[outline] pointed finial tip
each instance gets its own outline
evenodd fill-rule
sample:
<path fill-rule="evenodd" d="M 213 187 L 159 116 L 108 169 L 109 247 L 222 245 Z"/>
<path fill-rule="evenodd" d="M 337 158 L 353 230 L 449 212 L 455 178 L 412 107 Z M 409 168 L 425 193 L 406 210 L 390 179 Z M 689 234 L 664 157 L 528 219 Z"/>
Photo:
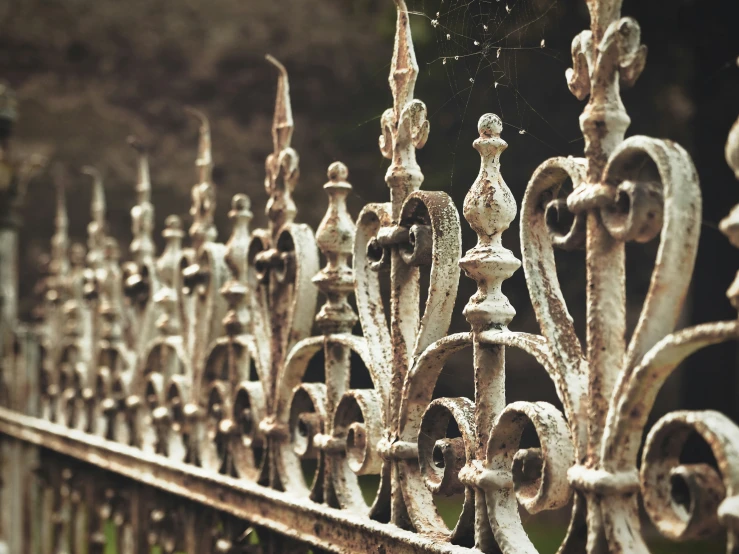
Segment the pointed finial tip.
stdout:
<path fill-rule="evenodd" d="M 144 143 L 137 136 L 133 135 L 129 135 L 127 138 L 127 144 L 137 151 L 140 154 L 146 154 L 148 151 L 148 149 Z"/>
<path fill-rule="evenodd" d="M 204 112 L 192 106 L 184 106 L 184 111 L 188 114 L 198 119 L 202 127 L 209 128 L 209 120 Z"/>
<path fill-rule="evenodd" d="M 273 148 L 273 153 L 277 154 L 290 146 L 293 129 L 293 119 L 291 107 L 289 88 L 289 81 L 287 71 L 283 65 L 271 55 L 267 54 L 266 59 L 279 70 L 279 75 L 277 81 L 277 86 L 275 107 L 272 126 Z"/>
<path fill-rule="evenodd" d="M 284 65 L 278 60 L 270 54 L 266 54 L 265 59 L 277 68 L 283 75 L 287 76 L 287 71 Z"/>
<path fill-rule="evenodd" d="M 343 163 L 339 161 L 331 163 L 328 169 L 327 175 L 330 180 L 335 182 L 340 181 L 345 181 L 348 177 L 349 172 L 347 166 Z"/>
<path fill-rule="evenodd" d="M 478 131 L 481 136 L 492 137 L 494 136 L 499 137 L 503 129 L 503 124 L 501 119 L 498 115 L 491 113 L 487 113 L 482 115 L 478 122 Z"/>
<path fill-rule="evenodd" d="M 198 109 L 191 106 L 184 106 L 185 112 L 194 117 L 200 122 L 199 134 L 198 155 L 196 162 L 196 166 L 200 168 L 201 172 L 200 179 L 204 182 L 209 182 L 211 177 L 210 173 L 212 169 L 213 163 L 211 149 L 210 126 L 208 118 L 205 113 Z"/>
<path fill-rule="evenodd" d="M 100 171 L 95 167 L 90 165 L 86 165 L 81 168 L 81 172 L 86 175 L 93 177 L 97 181 L 102 181 L 102 175 Z"/>

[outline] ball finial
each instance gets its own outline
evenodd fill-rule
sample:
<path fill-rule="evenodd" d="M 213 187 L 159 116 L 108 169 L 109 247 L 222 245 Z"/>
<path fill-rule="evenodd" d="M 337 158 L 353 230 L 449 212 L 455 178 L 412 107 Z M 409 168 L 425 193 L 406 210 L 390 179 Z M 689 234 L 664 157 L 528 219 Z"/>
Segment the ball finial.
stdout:
<path fill-rule="evenodd" d="M 169 215 L 165 221 L 165 227 L 170 230 L 182 230 L 182 222 L 179 216 L 175 215 Z"/>
<path fill-rule="evenodd" d="M 495 114 L 491 113 L 483 114 L 478 122 L 478 130 L 481 135 L 489 137 L 494 136 L 500 136 L 503 129 L 503 126 L 501 118 Z"/>
<path fill-rule="evenodd" d="M 345 181 L 348 177 L 348 169 L 345 164 L 339 161 L 330 164 L 327 174 L 329 179 L 332 181 Z"/>
<path fill-rule="evenodd" d="M 250 200 L 247 195 L 242 193 L 237 193 L 232 199 L 232 211 L 236 212 L 240 212 L 250 210 L 251 206 Z"/>

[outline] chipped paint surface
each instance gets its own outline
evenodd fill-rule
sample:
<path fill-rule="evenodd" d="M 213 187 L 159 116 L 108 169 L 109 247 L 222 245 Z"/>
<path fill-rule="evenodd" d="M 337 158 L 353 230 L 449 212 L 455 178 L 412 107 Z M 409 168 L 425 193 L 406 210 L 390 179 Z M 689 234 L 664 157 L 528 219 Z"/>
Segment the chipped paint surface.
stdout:
<path fill-rule="evenodd" d="M 572 506 L 570 529 L 559 550 L 563 553 L 649 553 L 640 529 L 639 498 L 659 533 L 676 542 L 725 532 L 729 553 L 739 549 L 739 427 L 717 411 L 673 412 L 646 429 L 648 417 L 662 384 L 683 359 L 703 347 L 739 338 L 738 321 L 709 323 L 674 331 L 695 263 L 702 202 L 695 169 L 687 153 L 677 144 L 642 136 L 624 137 L 630 121 L 620 97 L 620 87 L 633 85 L 646 65 L 638 22 L 621 16 L 620 0 L 587 0 L 592 28 L 575 36 L 567 85 L 579 100 L 589 99 L 579 120 L 585 141 L 584 157 L 546 159 L 531 176 L 520 210 L 522 261 L 502 245 L 502 236 L 517 215 L 517 205 L 502 176 L 503 122 L 494 113 L 481 116 L 473 146 L 481 156 L 480 169 L 460 213 L 477 236 L 477 244 L 462 254 L 460 214 L 446 193 L 422 191 L 423 174 L 415 156 L 430 137 L 426 106 L 413 95 L 418 72 L 405 1 L 396 0 L 397 26 L 389 79 L 394 104 L 381 115 L 380 152 L 391 161 L 386 176 L 388 202 L 366 205 L 355 223 L 348 212 L 349 169 L 339 161 L 328 167 L 326 214 L 316 232 L 298 222 L 293 194 L 299 178 L 299 155 L 290 145 L 294 126 L 286 67 L 268 55 L 278 72 L 271 152 L 265 161 L 268 227 L 251 231 L 252 205 L 246 194 L 234 195 L 229 214 L 233 224 L 229 238 L 218 242 L 210 126 L 204 113 L 188 108 L 201 127 L 188 238 L 178 215 L 166 218 L 163 252 L 156 254 L 147 149 L 132 138 L 139 157 L 129 262 L 121 265 L 119 247 L 107 233 L 103 178 L 92 167 L 93 191 L 87 250 L 69 241 L 63 181 L 58 180 L 56 227 L 36 321 L 31 329 L 15 322 L 15 234 L 11 214 L 0 213 L 0 284 L 2 288 L 0 450 L 2 469 L 0 552 L 104 552 L 107 521 L 115 526 L 118 552 L 232 553 L 253 551 L 250 534 L 257 533 L 263 552 L 305 552 L 312 546 L 335 552 L 470 552 L 537 553 L 520 516 Z M 563 409 L 544 402 L 506 402 L 506 348 L 530 353 L 552 380 Z M 633 335 L 625 334 L 624 243 L 660 241 L 649 288 Z M 584 249 L 587 271 L 587 335 L 580 341 L 559 284 L 554 249 Z M 466 348 L 473 353 L 474 398 L 433 398 L 447 359 Z M 522 265 L 541 335 L 509 331 L 515 310 L 500 288 Z M 463 308 L 470 331 L 447 334 L 462 272 L 478 286 Z M 681 462 L 687 438 L 695 432 L 711 449 L 717 466 Z M 450 529 L 435 506 L 440 497 L 459 498 L 460 516 Z M 739 120 L 727 140 L 726 161 L 739 176 Z M 739 246 L 739 208 L 734 208 L 719 226 L 733 244 Z M 0 88 L 0 117 L 14 117 L 13 98 Z M 309 363 L 322 357 L 323 380 L 307 381 Z M 352 374 L 366 367 L 372 387 L 353 388 Z M 525 428 L 533 428 L 539 445 L 520 448 Z M 739 276 L 726 293 L 730 302 L 739 307 Z M 28 172 L 8 167 L 19 184 Z M 428 276 L 429 291 L 420 290 L 423 275 Z"/>

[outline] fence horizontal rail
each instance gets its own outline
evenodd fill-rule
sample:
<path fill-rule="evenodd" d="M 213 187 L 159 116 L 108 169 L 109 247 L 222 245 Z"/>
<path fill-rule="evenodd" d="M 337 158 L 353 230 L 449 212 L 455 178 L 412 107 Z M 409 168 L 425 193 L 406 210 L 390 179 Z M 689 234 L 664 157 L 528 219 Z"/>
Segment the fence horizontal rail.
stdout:
<path fill-rule="evenodd" d="M 362 544 L 368 551 L 406 554 L 427 553 L 450 554 L 472 553 L 476 551 L 403 530 L 393 525 L 380 523 L 320 504 L 297 500 L 292 495 L 239 479 L 213 473 L 190 464 L 178 463 L 161 456 L 148 454 L 137 448 L 110 441 L 43 420 L 0 407 L 0 433 L 27 443 L 47 449 L 166 492 L 233 515 L 252 523 L 332 552 L 352 551 Z"/>

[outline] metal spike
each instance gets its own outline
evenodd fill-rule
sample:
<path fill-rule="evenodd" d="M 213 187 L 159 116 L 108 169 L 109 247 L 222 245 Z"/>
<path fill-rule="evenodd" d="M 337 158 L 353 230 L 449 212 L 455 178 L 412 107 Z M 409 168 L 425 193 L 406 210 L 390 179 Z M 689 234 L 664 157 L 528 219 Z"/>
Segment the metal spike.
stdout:
<path fill-rule="evenodd" d="M 210 126 L 207 117 L 203 112 L 191 107 L 185 107 L 186 112 L 198 119 L 200 123 L 199 136 L 198 157 L 195 163 L 199 170 L 199 182 L 195 184 L 192 190 L 192 205 L 189 213 L 193 216 L 193 222 L 189 231 L 190 235 L 193 240 L 193 246 L 197 251 L 206 242 L 215 240 L 217 233 L 213 222 L 216 202 L 214 187 L 212 180 L 212 172 L 213 164 L 212 160 Z"/>
<path fill-rule="evenodd" d="M 147 150 L 141 141 L 134 136 L 130 136 L 127 143 L 138 152 L 138 177 L 136 186 L 137 198 L 137 204 L 131 209 L 132 229 L 133 239 L 130 246 L 131 253 L 138 264 L 150 262 L 155 250 L 153 238 L 154 218 L 154 209 L 151 203 L 151 184 Z"/>
<path fill-rule="evenodd" d="M 413 99 L 415 85 L 419 70 L 415 54 L 411 32 L 408 9 L 404 0 L 395 0 L 398 13 L 395 39 L 389 82 L 393 94 L 395 115 L 397 121 L 403 108 Z"/>
<path fill-rule="evenodd" d="M 82 173 L 93 177 L 93 188 L 91 204 L 91 212 L 92 220 L 88 226 L 88 250 L 87 261 L 92 268 L 100 267 L 104 259 L 105 222 L 106 210 L 105 200 L 102 177 L 101 173 L 95 168 L 91 166 L 83 166 Z"/>
<path fill-rule="evenodd" d="M 147 147 L 135 136 L 129 136 L 127 140 L 130 146 L 138 152 L 138 176 L 136 188 L 137 196 L 137 203 L 140 204 L 151 201 L 151 185 Z"/>
<path fill-rule="evenodd" d="M 65 273 L 69 264 L 68 259 L 69 237 L 69 222 L 66 203 L 65 190 L 65 179 L 60 166 L 58 165 L 54 168 L 53 175 L 53 180 L 56 192 L 55 234 L 52 240 L 52 272 L 58 275 Z"/>
<path fill-rule="evenodd" d="M 198 157 L 196 161 L 196 165 L 199 169 L 199 179 L 201 183 L 211 182 L 212 178 L 212 170 L 213 166 L 211 146 L 211 138 L 209 121 L 207 117 L 202 111 L 190 106 L 186 106 L 185 111 L 199 120 L 200 123 L 199 134 Z"/>
<path fill-rule="evenodd" d="M 294 125 L 291 107 L 288 74 L 284 66 L 276 59 L 267 53 L 266 59 L 278 69 L 280 74 L 278 80 L 275 108 L 272 128 L 273 142 L 273 152 L 276 154 L 290 146 Z"/>
<path fill-rule="evenodd" d="M 93 180 L 93 192 L 91 204 L 91 213 L 92 219 L 100 225 L 102 230 L 105 222 L 106 210 L 105 196 L 104 192 L 102 175 L 97 168 L 88 165 L 82 168 L 82 173 L 90 176 Z"/>

